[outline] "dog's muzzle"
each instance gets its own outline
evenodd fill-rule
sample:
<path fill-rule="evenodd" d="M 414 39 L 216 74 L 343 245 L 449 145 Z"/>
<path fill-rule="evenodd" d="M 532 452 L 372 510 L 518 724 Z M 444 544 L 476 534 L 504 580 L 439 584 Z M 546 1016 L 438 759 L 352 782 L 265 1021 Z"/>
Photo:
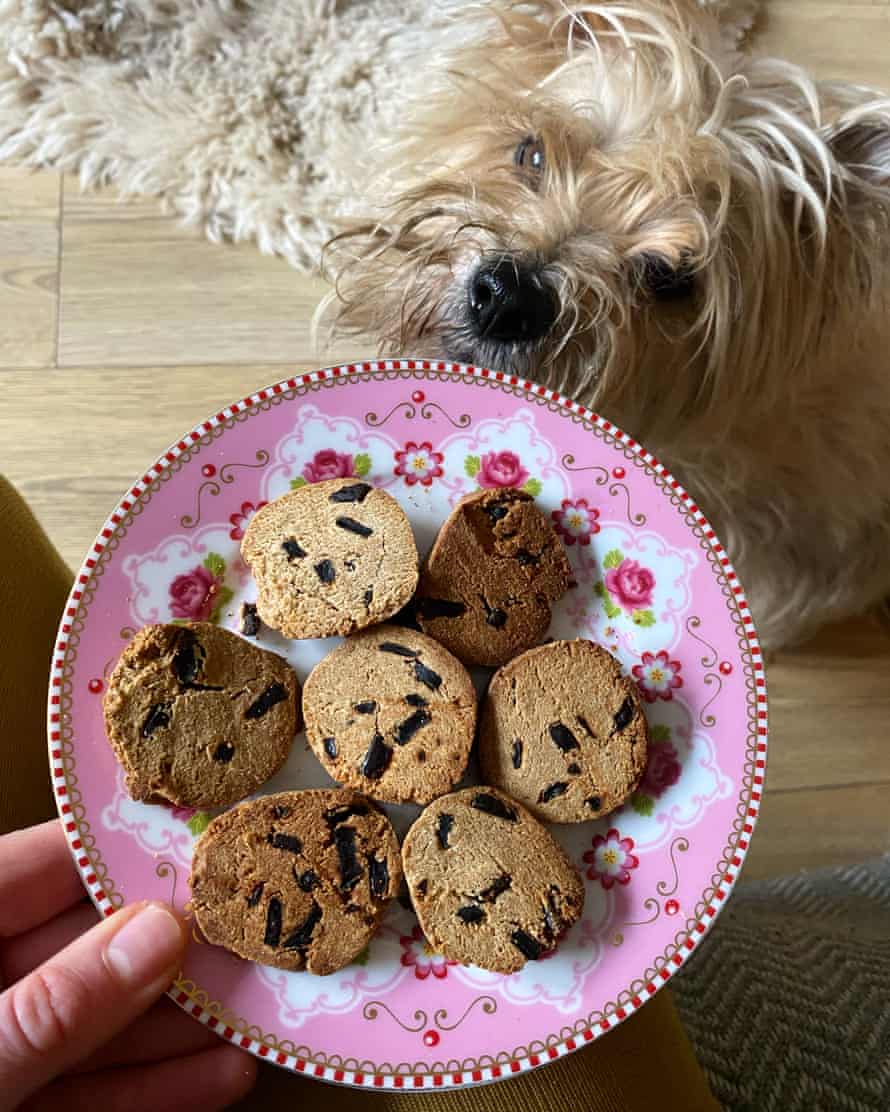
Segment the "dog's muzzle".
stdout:
<path fill-rule="evenodd" d="M 476 271 L 469 285 L 469 320 L 472 328 L 479 339 L 510 343 L 532 342 L 545 336 L 556 320 L 557 306 L 553 293 L 535 271 L 514 261 L 503 259 L 493 264 L 483 263 Z"/>

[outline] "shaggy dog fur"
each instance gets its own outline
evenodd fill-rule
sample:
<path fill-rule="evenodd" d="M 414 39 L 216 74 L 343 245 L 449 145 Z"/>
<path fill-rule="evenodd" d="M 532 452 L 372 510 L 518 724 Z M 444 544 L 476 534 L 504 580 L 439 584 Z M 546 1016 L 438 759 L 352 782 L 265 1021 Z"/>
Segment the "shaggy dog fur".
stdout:
<path fill-rule="evenodd" d="M 860 87 L 816 82 L 788 61 L 739 58 L 720 31 L 721 3 L 704 10 L 691 0 L 610 0 L 600 3 L 539 1 L 504 5 L 477 16 L 486 36 L 453 60 L 449 82 L 430 92 L 421 115 L 405 113 L 403 136 L 384 154 L 375 217 L 330 245 L 336 290 L 323 311 L 338 329 L 375 335 L 391 351 L 453 358 L 528 375 L 605 413 L 663 459 L 699 501 L 732 554 L 768 647 L 799 637 L 826 619 L 858 611 L 890 593 L 890 319 L 887 302 L 890 199 L 890 100 Z M 495 311 L 518 287 L 523 299 L 519 315 Z"/>

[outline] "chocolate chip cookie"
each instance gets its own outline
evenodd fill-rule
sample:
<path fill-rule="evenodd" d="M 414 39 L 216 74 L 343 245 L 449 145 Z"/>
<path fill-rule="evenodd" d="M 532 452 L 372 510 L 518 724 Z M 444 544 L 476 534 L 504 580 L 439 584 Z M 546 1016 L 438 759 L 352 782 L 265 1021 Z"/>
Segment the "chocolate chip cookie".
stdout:
<path fill-rule="evenodd" d="M 402 874 L 397 837 L 388 819 L 368 800 L 346 790 L 311 790 L 281 793 L 246 802 L 211 821 L 195 848 L 190 881 L 195 918 L 207 939 L 250 960 L 288 970 L 304 969 L 325 976 L 348 964 L 366 946 L 400 884 Z"/>
<path fill-rule="evenodd" d="M 106 734 L 126 774 L 127 791 L 135 800 L 168 801 L 181 806 L 207 808 L 230 804 L 256 790 L 284 764 L 299 725 L 299 683 L 286 660 L 210 623 L 150 625 L 139 631 L 125 649 L 110 678 L 103 704 Z"/>
<path fill-rule="evenodd" d="M 632 794 L 644 773 L 647 759 L 648 727 L 636 685 L 622 671 L 619 662 L 600 646 L 585 640 L 555 642 L 532 649 L 500 669 L 491 680 L 483 709 L 479 743 L 482 777 L 528 807 L 539 819 L 565 823 L 583 822 L 611 812 Z"/>
<path fill-rule="evenodd" d="M 389 494 L 353 477 L 308 484 L 277 499 L 258 511 L 249 522 L 240 550 L 258 585 L 257 609 L 260 620 L 286 637 L 298 639 L 344 635 L 394 616 L 409 600 L 417 584 L 419 560 L 411 526 L 403 510 Z"/>
<path fill-rule="evenodd" d="M 303 708 L 308 740 L 316 756 L 335 779 L 383 801 L 426 803 L 451 789 L 461 776 L 469 759 L 476 719 L 476 699 L 472 681 L 460 662 L 432 638 L 402 627 L 383 625 L 350 637 L 317 665 L 304 685 Z"/>
<path fill-rule="evenodd" d="M 552 604 L 565 594 L 571 583 L 571 569 L 561 543 L 552 526 L 528 493 L 510 488 L 480 491 L 463 498 L 443 525 L 423 568 L 416 604 L 417 617 L 422 629 L 437 639 L 465 663 L 497 667 L 538 642 L 546 632 L 550 622 Z"/>
<path fill-rule="evenodd" d="M 426 808 L 411 828 L 402 847 L 403 866 L 411 898 L 423 930 L 432 947 L 451 959 L 509 975 L 553 949 L 561 936 L 580 917 L 584 901 L 584 884 L 557 842 L 530 813 L 507 796 L 490 787 L 472 787 L 442 797 Z"/>

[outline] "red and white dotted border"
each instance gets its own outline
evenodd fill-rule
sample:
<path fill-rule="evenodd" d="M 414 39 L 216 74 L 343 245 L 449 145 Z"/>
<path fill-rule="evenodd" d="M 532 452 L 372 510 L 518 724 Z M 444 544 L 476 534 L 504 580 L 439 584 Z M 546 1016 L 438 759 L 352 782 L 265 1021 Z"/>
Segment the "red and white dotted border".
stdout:
<path fill-rule="evenodd" d="M 698 525 L 722 568 L 736 602 L 750 648 L 756 688 L 757 741 L 752 791 L 737 849 L 716 891 L 682 947 L 632 1001 L 576 1036 L 521 1059 L 477 1069 L 429 1074 L 381 1074 L 326 1066 L 279 1051 L 230 1027 L 174 986 L 168 994 L 185 1011 L 230 1042 L 281 1067 L 325 1081 L 366 1088 L 409 1091 L 449 1088 L 491 1081 L 525 1072 L 563 1056 L 600 1037 L 641 1007 L 682 966 L 710 928 L 725 903 L 743 864 L 760 808 L 766 765 L 768 722 L 766 683 L 762 654 L 751 613 L 735 571 L 712 528 L 691 497 L 659 461 L 615 425 L 580 404 L 533 382 L 505 373 L 458 363 L 409 359 L 394 359 L 345 364 L 289 378 L 236 402 L 194 427 L 135 482 L 109 517 L 81 567 L 63 613 L 52 662 L 48 703 L 48 733 L 52 781 L 60 816 L 73 855 L 92 900 L 104 917 L 116 911 L 94 870 L 74 823 L 61 750 L 60 704 L 63 666 L 73 618 L 98 560 L 123 516 L 162 473 L 207 433 L 256 404 L 302 386 L 374 372 L 430 371 L 500 382 L 556 404 L 598 426 L 651 467 L 679 497 Z"/>

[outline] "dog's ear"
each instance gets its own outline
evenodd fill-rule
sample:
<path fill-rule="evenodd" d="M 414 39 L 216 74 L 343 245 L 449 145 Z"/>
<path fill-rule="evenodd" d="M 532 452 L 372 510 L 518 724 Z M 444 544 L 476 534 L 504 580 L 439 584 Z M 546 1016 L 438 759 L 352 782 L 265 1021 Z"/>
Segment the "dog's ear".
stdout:
<path fill-rule="evenodd" d="M 890 187 L 890 101 L 868 107 L 872 110 L 857 110 L 854 115 L 843 118 L 835 125 L 829 128 L 826 135 L 827 143 L 840 169 L 846 188 L 855 190 L 858 185 L 867 193 Z"/>

